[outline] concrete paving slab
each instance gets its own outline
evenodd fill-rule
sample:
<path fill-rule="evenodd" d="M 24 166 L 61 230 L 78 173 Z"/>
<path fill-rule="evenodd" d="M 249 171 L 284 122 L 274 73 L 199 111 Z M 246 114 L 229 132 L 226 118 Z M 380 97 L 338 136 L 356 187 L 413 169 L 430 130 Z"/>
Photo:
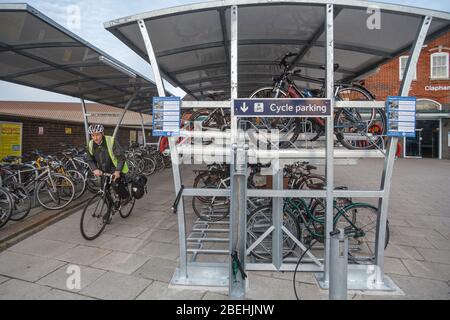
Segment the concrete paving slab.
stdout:
<path fill-rule="evenodd" d="M 92 267 L 100 269 L 118 272 L 118 273 L 131 274 L 141 267 L 143 264 L 149 260 L 149 257 L 145 257 L 140 255 L 133 254 L 121 252 L 113 252 L 101 258 L 93 264 L 92 263 Z"/>
<path fill-rule="evenodd" d="M 112 224 L 110 229 L 106 229 L 106 234 L 110 234 L 118 236 L 123 236 L 132 238 L 136 237 L 145 232 L 148 231 L 148 228 L 143 227 L 124 224 Z"/>
<path fill-rule="evenodd" d="M 83 265 L 88 266 L 92 264 L 104 256 L 110 253 L 112 251 L 103 249 L 90 247 L 80 245 L 67 251 L 63 254 L 57 257 L 57 259 L 79 265 Z"/>
<path fill-rule="evenodd" d="M 424 260 L 423 256 L 419 253 L 418 249 L 417 249 L 413 247 L 398 245 L 394 243 L 389 243 L 389 244 L 385 251 L 385 257 L 400 258 L 404 258 L 418 260 Z"/>
<path fill-rule="evenodd" d="M 1 284 L 9 280 L 10 280 L 10 278 L 2 276 L 0 276 L 0 284 Z"/>
<path fill-rule="evenodd" d="M 11 277 L 32 282 L 36 281 L 45 276 L 64 265 L 66 264 L 61 261 L 45 258 L 6 251 L 0 254 L 0 275 Z"/>
<path fill-rule="evenodd" d="M 292 280 L 285 280 L 277 279 L 256 275 L 251 272 L 249 274 L 249 289 L 247 295 L 247 299 L 266 300 L 295 300 L 296 298 L 294 292 Z M 304 299 L 306 298 L 321 299 L 320 289 L 315 285 L 310 285 L 298 283 L 301 292 L 304 292 L 300 296 Z"/>
<path fill-rule="evenodd" d="M 439 263 L 448 264 L 450 265 L 450 251 L 448 250 L 427 249 L 421 248 L 416 249 L 418 250 L 425 259 L 426 261 L 431 262 L 435 262 Z"/>
<path fill-rule="evenodd" d="M 450 288 L 449 284 L 443 281 L 439 281 L 408 276 L 392 275 L 393 280 L 405 293 L 407 295 L 402 298 L 405 299 L 409 299 L 432 300 L 450 300 Z"/>
<path fill-rule="evenodd" d="M 139 239 L 119 236 L 116 236 L 116 237 L 105 243 L 99 246 L 101 248 L 110 250 L 114 251 L 118 251 L 130 253 L 134 253 L 138 251 L 144 247 L 147 243 L 147 241 Z"/>
<path fill-rule="evenodd" d="M 59 228 L 51 226 L 33 236 L 32 238 L 59 241 L 71 243 L 88 246 L 98 246 L 110 240 L 116 236 L 114 235 L 110 235 L 106 233 L 102 233 L 97 239 L 90 241 L 87 240 L 82 237 L 79 227 L 79 225 L 73 225 Z M 108 230 L 108 225 L 105 230 Z"/>
<path fill-rule="evenodd" d="M 450 267 L 446 264 L 442 264 L 422 261 L 418 261 L 406 259 L 402 259 L 403 263 L 412 275 L 416 277 L 423 278 L 431 279 L 435 280 L 448 281 L 450 280 Z"/>
<path fill-rule="evenodd" d="M 217 292 L 210 292 L 208 291 L 202 298 L 202 300 L 229 300 L 228 295 L 216 293 Z"/>
<path fill-rule="evenodd" d="M 42 239 L 39 241 L 34 240 L 36 239 L 30 238 L 32 239 L 27 239 L 15 245 L 8 249 L 11 251 L 26 254 L 43 257 L 49 258 L 53 258 L 60 255 L 64 253 L 68 250 L 76 246 L 76 244 L 58 241 Z"/>
<path fill-rule="evenodd" d="M 408 270 L 403 263 L 401 259 L 385 257 L 385 273 L 391 275 L 391 274 L 404 275 L 411 275 Z"/>
<path fill-rule="evenodd" d="M 136 252 L 138 253 L 138 254 L 151 257 L 158 257 L 167 259 L 172 260 L 176 260 L 179 254 L 179 247 L 175 245 L 159 242 L 150 242 L 143 248 Z"/>
<path fill-rule="evenodd" d="M 0 285 L 0 300 L 40 300 L 42 296 L 51 291 L 51 289 L 47 287 L 40 285 L 16 279 L 12 279 Z"/>
<path fill-rule="evenodd" d="M 433 237 L 427 237 L 427 240 L 432 244 L 434 248 L 442 250 L 450 250 L 450 242 L 448 239 L 444 239 Z"/>
<path fill-rule="evenodd" d="M 80 292 L 83 295 L 105 300 L 130 300 L 134 299 L 138 296 L 150 285 L 152 281 L 145 279 L 114 272 L 107 272 L 94 282 Z"/>
<path fill-rule="evenodd" d="M 415 236 L 408 236 L 401 234 L 393 232 L 390 235 L 390 241 L 389 246 L 391 243 L 394 244 L 408 246 L 410 246 L 418 248 L 428 248 L 432 249 L 435 248 L 428 238 L 421 237 Z"/>
<path fill-rule="evenodd" d="M 143 293 L 136 299 L 139 300 L 201 300 L 203 296 L 207 292 L 195 290 L 187 290 L 176 288 L 170 288 L 168 284 L 164 282 L 154 281 L 151 285 L 147 287 Z"/>
<path fill-rule="evenodd" d="M 38 300 L 50 300 L 54 301 L 55 300 L 64 300 L 68 301 L 77 300 L 95 300 L 95 299 L 81 295 L 63 291 L 55 289 L 53 289 L 42 295 L 42 297 Z"/>
<path fill-rule="evenodd" d="M 178 232 L 167 230 L 156 229 L 151 232 L 148 237 L 147 240 L 166 243 L 171 243 L 178 238 Z"/>
<path fill-rule="evenodd" d="M 146 262 L 143 266 L 133 273 L 134 276 L 140 277 L 153 280 L 157 280 L 157 281 L 169 283 L 171 280 L 178 265 L 178 263 L 172 260 L 165 259 L 161 258 L 150 258 L 150 260 Z"/>
<path fill-rule="evenodd" d="M 102 276 L 106 271 L 84 266 L 79 266 L 80 270 L 80 289 L 69 289 L 67 286 L 67 281 L 69 276 L 74 274 L 67 268 L 73 265 L 68 264 L 56 270 L 50 274 L 43 278 L 36 283 L 39 284 L 58 289 L 75 293 L 77 293 L 88 286 Z"/>

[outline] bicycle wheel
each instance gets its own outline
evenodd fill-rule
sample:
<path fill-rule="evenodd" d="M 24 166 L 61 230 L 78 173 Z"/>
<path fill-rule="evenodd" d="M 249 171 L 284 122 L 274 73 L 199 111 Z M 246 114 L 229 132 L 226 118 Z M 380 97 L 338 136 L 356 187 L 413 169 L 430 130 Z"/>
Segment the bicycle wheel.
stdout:
<path fill-rule="evenodd" d="M 251 212 L 247 220 L 247 244 L 248 248 L 252 246 L 273 224 L 272 215 L 272 205 L 262 207 L 258 208 Z M 272 259 L 272 233 L 269 233 L 263 240 L 259 242 L 251 252 L 251 254 L 258 259 L 267 261 Z M 283 226 L 287 228 L 297 239 L 301 239 L 301 233 L 300 228 L 294 215 L 288 211 L 284 209 L 283 220 Z M 297 245 L 284 231 L 282 236 L 283 246 L 283 258 L 287 257 L 293 252 Z"/>
<path fill-rule="evenodd" d="M 143 173 L 145 176 L 149 176 L 153 174 L 155 171 L 156 165 L 153 159 L 149 157 L 144 157 L 144 161 L 145 165 Z"/>
<path fill-rule="evenodd" d="M 84 239 L 89 240 L 93 240 L 97 238 L 102 232 L 105 228 L 111 213 L 111 207 L 108 201 L 105 196 L 101 194 L 97 194 L 89 200 L 85 207 L 81 216 L 80 225 L 80 230 L 82 235 Z"/>
<path fill-rule="evenodd" d="M 299 118 L 259 118 L 257 117 L 255 118 L 246 119 L 249 121 L 258 129 L 271 131 L 274 130 L 278 130 L 279 134 L 279 144 L 280 148 L 289 148 L 297 139 L 303 127 Z M 270 87 L 265 87 L 257 90 L 251 94 L 250 98 L 287 98 L 287 94 L 281 91 L 279 96 L 275 97 L 275 93 L 274 88 Z M 267 143 L 267 141 L 262 141 L 263 143 Z"/>
<path fill-rule="evenodd" d="M 119 212 L 120 216 L 125 219 L 126 218 L 128 218 L 132 212 L 133 209 L 135 204 L 136 200 L 133 196 L 131 200 L 131 201 L 126 204 L 125 206 L 121 206 Z M 127 189 L 128 187 L 129 194 L 132 195 L 131 184 L 128 184 Z"/>
<path fill-rule="evenodd" d="M 349 255 L 352 260 L 358 263 L 373 264 L 375 257 L 376 234 L 378 217 L 378 208 L 366 203 L 356 203 L 348 206 L 343 209 L 344 215 L 339 218 L 337 222 L 337 227 L 351 229 L 349 236 Z M 389 223 L 387 220 L 384 247 L 386 249 L 388 245 L 390 236 Z"/>
<path fill-rule="evenodd" d="M 384 145 L 383 135 L 386 133 L 386 124 L 387 122 L 385 112 L 379 108 L 357 108 L 342 108 L 336 113 L 334 118 L 335 128 L 335 133 L 338 140 L 345 148 L 353 150 L 360 150 L 380 148 Z M 374 100 L 372 94 L 362 87 L 356 86 L 343 86 L 339 88 L 336 96 L 336 100 L 341 101 L 369 101 Z"/>
<path fill-rule="evenodd" d="M 200 219 L 204 221 L 215 222 L 222 220 L 229 215 L 230 209 L 230 203 L 228 197 L 205 197 L 209 200 L 205 201 L 200 201 L 197 197 L 193 197 L 192 201 L 192 205 L 194 212 Z"/>
<path fill-rule="evenodd" d="M 10 218 L 12 213 L 13 205 L 11 197 L 8 191 L 3 188 L 0 187 L 0 228 L 4 226 L 9 220 Z"/>
<path fill-rule="evenodd" d="M 67 206 L 73 200 L 75 193 L 75 188 L 73 182 L 67 177 L 63 175 L 57 174 L 52 174 L 51 177 L 47 177 L 42 180 L 38 185 L 36 189 L 36 197 L 40 205 L 47 209 L 52 210 L 56 210 L 61 209 Z"/>
<path fill-rule="evenodd" d="M 11 215 L 10 220 L 15 221 L 19 221 L 25 219 L 28 215 L 31 209 L 31 204 L 32 200 L 30 195 L 28 191 L 24 187 L 20 186 L 16 186 L 11 192 L 11 197 L 13 201 L 13 210 Z"/>
<path fill-rule="evenodd" d="M 85 173 L 86 185 L 87 191 L 88 189 L 91 193 L 96 194 L 100 191 L 101 187 L 101 179 L 100 177 L 96 177 L 91 170 L 87 170 Z"/>
<path fill-rule="evenodd" d="M 79 172 L 75 170 L 69 170 L 65 171 L 66 175 L 71 179 L 74 184 L 75 190 L 75 194 L 73 200 L 75 200 L 79 198 L 83 195 L 86 190 L 86 180 L 82 173 Z"/>

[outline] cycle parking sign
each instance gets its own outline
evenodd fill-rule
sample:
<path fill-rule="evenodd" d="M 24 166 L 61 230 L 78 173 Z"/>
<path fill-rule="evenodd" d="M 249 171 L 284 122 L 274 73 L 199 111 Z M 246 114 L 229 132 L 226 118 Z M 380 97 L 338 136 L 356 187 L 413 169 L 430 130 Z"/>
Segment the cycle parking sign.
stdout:
<path fill-rule="evenodd" d="M 414 138 L 416 135 L 416 97 L 411 97 L 389 96 L 386 101 L 387 117 L 387 123 L 388 131 L 387 135 L 393 137 L 409 137 Z"/>
<path fill-rule="evenodd" d="M 240 117 L 322 117 L 331 116 L 331 99 L 310 99 L 312 98 L 304 99 L 299 98 L 297 99 L 235 99 L 233 104 L 234 110 L 234 115 Z"/>
<path fill-rule="evenodd" d="M 174 136 L 179 136 L 180 131 L 180 127 L 181 99 L 178 97 L 154 97 L 153 100 L 153 136 L 165 136 L 169 137 Z"/>

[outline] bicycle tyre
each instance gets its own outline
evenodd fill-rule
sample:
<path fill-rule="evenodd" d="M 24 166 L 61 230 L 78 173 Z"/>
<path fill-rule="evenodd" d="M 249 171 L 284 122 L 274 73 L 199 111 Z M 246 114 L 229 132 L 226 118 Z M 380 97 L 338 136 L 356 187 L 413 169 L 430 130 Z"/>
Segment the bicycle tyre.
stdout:
<path fill-rule="evenodd" d="M 16 186 L 12 192 L 15 196 L 12 196 L 13 202 L 13 210 L 10 219 L 12 221 L 20 221 L 26 218 L 31 210 L 31 206 L 32 200 L 30 195 L 27 189 L 21 186 Z M 18 207 L 17 206 L 18 201 L 22 201 L 22 199 L 24 204 L 23 209 L 20 210 L 14 209 Z"/>
<path fill-rule="evenodd" d="M 11 197 L 9 193 L 6 189 L 0 187 L 0 228 L 4 226 L 10 219 L 12 213 L 13 207 L 12 201 Z"/>
<path fill-rule="evenodd" d="M 65 199 L 58 194 L 55 195 L 59 198 L 57 199 L 54 198 L 54 191 L 47 192 L 54 203 L 56 199 L 59 202 L 60 199 L 68 201 L 64 204 L 59 206 L 53 207 L 51 207 L 44 203 L 43 199 L 41 199 L 40 192 L 41 188 L 45 187 L 46 184 L 49 179 L 49 177 L 44 178 L 43 180 L 38 183 L 36 190 L 36 197 L 40 205 L 45 208 L 51 210 L 58 210 L 63 208 L 70 204 L 74 197 L 75 193 L 75 188 L 73 182 L 67 177 L 63 175 L 59 174 L 52 174 L 53 179 L 54 178 L 60 178 L 62 179 L 71 186 L 71 193 L 69 197 Z"/>
<path fill-rule="evenodd" d="M 106 226 L 108 220 L 111 213 L 111 206 L 106 199 L 102 194 L 97 194 L 89 200 L 83 210 L 80 221 L 80 230 L 82 235 L 85 240 L 91 241 L 95 239 L 102 233 Z M 87 219 L 89 214 L 88 209 L 91 205 L 96 205 L 96 210 L 99 204 L 102 204 L 101 210 L 104 208 L 103 205 L 106 205 L 106 212 L 102 214 L 101 211 L 98 217 L 94 217 L 99 220 L 98 221 L 100 228 L 91 236 L 87 234 L 87 227 L 83 222 Z M 99 203 L 95 204 L 96 200 Z"/>
<path fill-rule="evenodd" d="M 247 216 L 247 243 L 248 249 L 252 244 L 252 239 L 256 241 L 272 225 L 272 205 L 267 205 L 255 209 Z M 272 232 L 253 249 L 250 254 L 260 260 L 268 261 L 272 259 Z M 301 230 L 296 217 L 290 211 L 283 210 L 283 226 L 287 228 L 297 239 L 301 239 Z M 295 242 L 283 232 L 283 258 L 285 258 L 291 254 L 297 246 Z M 264 215 L 263 220 L 265 224 L 261 230 L 250 230 L 255 225 L 251 222 L 256 218 L 255 217 L 261 213 Z M 264 249 L 265 242 L 267 249 Z M 257 248 L 262 248 L 258 252 Z M 268 214 L 264 214 L 265 211 Z"/>

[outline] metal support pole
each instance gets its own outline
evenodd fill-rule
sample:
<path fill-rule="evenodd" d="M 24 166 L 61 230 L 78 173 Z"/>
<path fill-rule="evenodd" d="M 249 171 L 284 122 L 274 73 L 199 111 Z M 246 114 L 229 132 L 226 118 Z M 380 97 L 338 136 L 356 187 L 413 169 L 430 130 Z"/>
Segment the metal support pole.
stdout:
<path fill-rule="evenodd" d="M 146 136 L 144 123 L 144 119 L 142 113 L 140 113 L 141 121 L 142 130 L 143 136 L 143 144 L 145 147 L 147 143 L 146 142 Z"/>
<path fill-rule="evenodd" d="M 347 286 L 348 264 L 348 238 L 342 228 L 331 233 L 330 248 L 331 248 L 330 261 L 330 273 L 329 296 L 330 300 L 347 300 Z"/>
<path fill-rule="evenodd" d="M 230 42 L 231 49 L 230 51 L 231 67 L 230 73 L 231 77 L 230 81 L 231 83 L 230 94 L 231 92 L 231 102 L 238 97 L 238 6 L 231 6 L 231 44 Z M 231 144 L 236 143 L 237 137 L 237 129 L 238 131 L 237 119 L 234 115 L 234 109 L 231 103 Z"/>
<path fill-rule="evenodd" d="M 394 137 L 390 137 L 388 145 L 388 152 L 384 163 L 384 167 L 381 184 L 381 188 L 384 192 L 383 197 L 379 199 L 379 211 L 377 225 L 375 254 L 376 260 L 376 280 L 377 284 L 382 284 L 384 281 L 384 252 L 386 232 L 390 190 L 398 138 Z M 408 96 L 419 56 L 431 24 L 432 18 L 428 16 L 424 16 L 418 31 L 406 68 L 400 89 L 399 96 Z"/>
<path fill-rule="evenodd" d="M 137 95 L 137 91 L 135 91 L 127 103 L 122 113 L 121 117 L 118 122 L 115 128 L 113 135 L 113 139 L 115 139 L 118 133 L 120 126 L 121 125 L 126 113 L 128 110 L 133 101 L 136 97 Z"/>
<path fill-rule="evenodd" d="M 283 232 L 282 228 L 283 224 L 283 198 L 277 197 L 272 199 L 272 218 L 273 222 L 274 230 L 272 234 L 272 263 L 278 271 L 281 267 L 283 262 Z M 279 161 L 276 161 L 276 164 L 272 163 L 275 171 L 273 177 L 273 190 L 283 190 L 283 168 L 280 167 Z"/>
<path fill-rule="evenodd" d="M 334 122 L 332 117 L 327 117 L 326 134 L 326 183 L 326 202 L 325 249 L 324 272 L 324 282 L 326 286 L 329 282 L 330 260 L 330 233 L 333 228 L 333 210 L 334 172 Z M 331 4 L 326 4 L 326 19 L 325 23 L 326 41 L 326 97 L 331 100 L 331 115 L 334 115 L 334 105 L 335 101 L 334 96 L 334 6 Z"/>
<path fill-rule="evenodd" d="M 84 99 L 79 99 L 81 100 L 81 104 L 83 116 L 83 118 L 85 129 L 86 145 L 89 145 L 90 137 L 88 131 L 89 126 L 88 121 L 87 113 Z"/>
<path fill-rule="evenodd" d="M 243 144 L 239 145 L 233 144 L 231 169 L 230 171 L 232 176 L 231 183 L 230 229 L 230 243 L 229 251 L 231 255 L 229 265 L 229 295 L 230 299 L 245 299 L 245 294 L 246 275 L 245 272 L 246 246 L 246 237 L 247 197 L 246 193 L 247 187 L 247 156 L 248 146 Z"/>
<path fill-rule="evenodd" d="M 186 226 L 184 206 L 184 200 L 182 196 L 180 201 L 179 201 L 177 210 L 178 214 L 177 215 L 179 231 L 179 239 L 180 253 L 179 262 L 180 264 L 178 276 L 182 279 L 188 279 L 187 258 L 186 231 Z M 154 50 L 151 41 L 150 35 L 143 20 L 139 20 L 138 25 L 146 47 L 147 52 L 157 86 L 158 93 L 160 97 L 165 97 L 165 90 Z M 179 166 L 179 157 L 176 145 L 176 137 L 170 137 L 169 142 L 172 164 L 172 170 L 174 179 L 175 195 L 178 195 L 181 189 L 182 184 Z"/>

